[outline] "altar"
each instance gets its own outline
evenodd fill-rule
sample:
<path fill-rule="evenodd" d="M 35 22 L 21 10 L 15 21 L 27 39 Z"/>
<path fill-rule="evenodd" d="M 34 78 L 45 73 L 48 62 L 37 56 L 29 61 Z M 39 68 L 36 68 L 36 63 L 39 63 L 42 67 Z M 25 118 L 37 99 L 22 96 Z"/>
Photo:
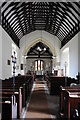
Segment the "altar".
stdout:
<path fill-rule="evenodd" d="M 35 74 L 35 78 L 41 79 L 45 76 L 44 75 L 43 71 L 36 71 Z"/>

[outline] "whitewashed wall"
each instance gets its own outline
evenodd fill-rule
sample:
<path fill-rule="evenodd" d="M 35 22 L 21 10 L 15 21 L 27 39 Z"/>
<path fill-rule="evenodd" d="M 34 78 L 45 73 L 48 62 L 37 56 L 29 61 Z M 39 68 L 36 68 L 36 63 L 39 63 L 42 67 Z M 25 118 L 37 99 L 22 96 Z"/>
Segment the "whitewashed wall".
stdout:
<path fill-rule="evenodd" d="M 79 31 L 78 38 L 78 71 L 80 74 L 80 33 Z"/>
<path fill-rule="evenodd" d="M 41 35 L 41 31 L 37 30 L 37 31 L 32 32 L 29 34 L 23 37 L 20 41 L 20 63 L 23 63 L 24 65 L 24 58 L 22 56 L 27 53 L 30 48 L 31 47 L 35 44 L 40 41 L 41 42 L 42 42 L 48 46 L 51 50 L 51 51 L 54 55 L 54 49 L 55 47 L 55 52 L 57 57 L 57 61 L 60 61 L 60 49 L 61 45 L 59 40 L 56 36 L 52 35 L 49 33 L 45 31 L 44 32 L 43 30 Z M 24 71 L 21 71 L 22 74 L 24 74 Z"/>
<path fill-rule="evenodd" d="M 12 76 L 11 71 L 11 64 L 9 65 L 7 64 L 7 60 L 10 60 L 11 62 L 12 46 L 12 42 L 13 42 L 11 38 L 9 36 L 2 28 L 1 26 L 0 28 L 0 33 L 3 33 L 0 36 L 0 79 L 3 79 L 8 78 Z M 79 64 L 80 58 L 80 31 L 79 34 L 78 34 L 64 46 L 61 50 L 61 68 L 65 69 L 63 67 L 63 65 L 64 63 L 67 58 L 66 59 L 66 55 L 65 54 L 63 59 L 62 55 L 62 51 L 67 47 L 69 47 L 69 62 L 70 60 L 69 69 L 69 76 L 73 77 L 77 77 L 76 76 L 80 70 L 80 62 Z M 38 39 L 41 38 L 41 31 L 35 31 L 31 33 L 26 36 L 23 37 L 20 41 L 20 52 L 18 47 L 16 47 L 17 49 L 18 58 L 17 61 L 17 67 L 18 65 L 20 69 L 20 63 L 26 63 L 26 62 L 22 56 L 24 52 L 26 46 L 26 52 L 29 48 L 31 44 L 32 46 L 32 43 L 36 41 L 38 42 Z M 56 47 L 54 48 L 56 48 L 57 61 L 60 61 L 60 42 L 57 37 L 54 36 L 44 31 L 42 31 L 42 38 L 43 42 L 44 42 L 50 45 L 51 49 L 51 50 L 54 54 L 54 52 L 52 48 Z M 19 68 L 17 71 L 17 74 L 21 72 Z M 28 65 L 29 67 L 29 62 Z M 26 45 L 25 43 L 26 41 Z M 24 71 L 23 72 L 24 74 Z"/>
<path fill-rule="evenodd" d="M 11 78 L 11 65 L 8 65 L 7 62 L 9 59 L 11 61 L 12 48 L 12 44 L 11 46 L 12 42 L 11 39 L 3 29 L 2 30 L 2 78 L 4 79 L 9 77 L 10 76 Z"/>
<path fill-rule="evenodd" d="M 16 64 L 17 68 L 16 71 L 16 75 L 20 74 L 20 49 L 16 46 L 17 57 Z"/>
<path fill-rule="evenodd" d="M 1 28 L 2 30 L 2 57 L 1 55 L 2 59 L 2 79 L 3 79 L 7 78 L 12 77 L 12 65 L 11 67 L 12 63 L 11 59 L 12 51 L 12 45 L 13 41 L 12 40 L 9 36 L 4 30 L 5 29 Z M 19 58 L 19 48 L 16 46 L 17 48 L 18 56 Z M 10 60 L 10 65 L 7 64 L 7 61 Z M 17 73 L 18 75 L 19 70 Z M 18 62 L 17 62 L 18 64 L 20 63 Z"/>
<path fill-rule="evenodd" d="M 61 50 L 61 64 L 62 62 L 61 66 L 64 70 L 64 64 L 67 59 L 67 56 L 64 56 L 63 58 L 63 50 L 68 47 L 69 47 L 69 76 L 75 78 L 76 78 L 76 76 L 78 73 L 78 34 L 72 38 Z"/>
<path fill-rule="evenodd" d="M 69 48 L 67 47 L 64 50 L 63 49 L 61 54 L 61 67 L 64 71 L 63 71 L 64 73 L 63 72 L 64 76 L 69 76 Z M 66 65 L 66 68 L 65 68 L 65 65 Z M 65 71 L 65 69 L 67 70 Z M 65 72 L 67 72 L 65 73 Z"/>
<path fill-rule="evenodd" d="M 2 79 L 2 29 L 0 25 L 0 79 Z"/>

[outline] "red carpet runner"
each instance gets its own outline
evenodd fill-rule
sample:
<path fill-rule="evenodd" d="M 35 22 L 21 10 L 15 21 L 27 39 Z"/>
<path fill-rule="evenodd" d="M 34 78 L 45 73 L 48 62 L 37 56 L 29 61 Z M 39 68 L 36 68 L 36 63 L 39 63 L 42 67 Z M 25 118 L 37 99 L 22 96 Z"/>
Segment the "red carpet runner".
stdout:
<path fill-rule="evenodd" d="M 32 94 L 31 98 L 27 112 L 25 120 L 34 120 L 32 119 L 37 120 L 51 120 L 51 117 L 49 112 L 47 100 L 44 88 L 44 82 L 39 80 L 37 80 L 36 83 L 34 90 Z"/>

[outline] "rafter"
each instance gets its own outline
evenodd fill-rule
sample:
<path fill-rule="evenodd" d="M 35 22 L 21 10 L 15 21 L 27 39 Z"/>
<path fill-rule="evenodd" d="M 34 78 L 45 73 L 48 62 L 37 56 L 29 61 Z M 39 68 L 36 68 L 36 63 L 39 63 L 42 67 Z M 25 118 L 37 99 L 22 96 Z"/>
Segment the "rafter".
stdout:
<path fill-rule="evenodd" d="M 19 42 L 22 37 L 26 34 L 28 34 L 33 31 L 38 30 L 44 30 L 50 33 L 51 34 L 56 35 L 62 43 L 62 45 L 64 45 L 74 36 L 80 31 L 80 3 L 78 2 L 9 2 L 3 2 L 1 6 L 1 20 L 2 26 L 5 30 L 7 32 L 17 45 L 19 45 Z"/>

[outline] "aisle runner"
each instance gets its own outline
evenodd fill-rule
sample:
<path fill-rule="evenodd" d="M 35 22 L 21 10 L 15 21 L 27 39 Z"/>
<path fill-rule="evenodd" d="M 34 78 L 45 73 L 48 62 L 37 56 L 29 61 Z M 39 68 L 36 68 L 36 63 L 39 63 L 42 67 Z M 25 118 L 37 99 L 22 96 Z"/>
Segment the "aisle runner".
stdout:
<path fill-rule="evenodd" d="M 50 113 L 49 112 L 47 100 L 44 88 L 44 81 L 39 81 L 41 80 L 38 81 L 37 79 L 36 84 L 34 90 L 32 94 L 28 109 L 27 111 L 26 118 L 25 120 L 33 120 L 31 119 L 38 120 L 38 119 L 41 120 L 51 120 Z"/>

